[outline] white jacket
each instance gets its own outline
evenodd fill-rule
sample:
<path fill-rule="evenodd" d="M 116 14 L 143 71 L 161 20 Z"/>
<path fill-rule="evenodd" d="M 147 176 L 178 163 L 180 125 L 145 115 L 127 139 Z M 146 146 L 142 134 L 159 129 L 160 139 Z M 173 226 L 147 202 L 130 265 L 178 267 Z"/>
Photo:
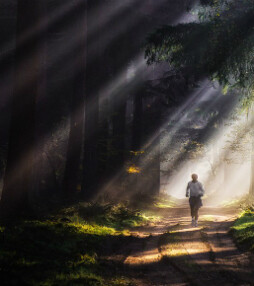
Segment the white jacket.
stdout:
<path fill-rule="evenodd" d="M 197 181 L 195 181 L 197 182 L 191 181 L 187 184 L 186 193 L 186 197 L 194 197 L 203 196 L 205 191 L 204 190 L 204 189 L 201 183 Z"/>

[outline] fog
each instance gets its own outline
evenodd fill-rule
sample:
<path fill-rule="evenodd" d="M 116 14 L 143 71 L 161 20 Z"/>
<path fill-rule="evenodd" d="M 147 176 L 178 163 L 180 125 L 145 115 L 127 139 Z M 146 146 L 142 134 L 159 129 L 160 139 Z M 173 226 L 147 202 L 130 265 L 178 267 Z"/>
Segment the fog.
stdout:
<path fill-rule="evenodd" d="M 208 82 L 202 82 L 200 88 L 192 95 L 188 104 L 184 103 L 182 107 L 184 112 L 179 114 L 179 108 L 174 115 L 169 118 L 169 122 L 174 118 L 177 122 L 177 126 L 165 128 L 164 136 L 161 141 L 161 151 L 165 153 L 161 165 L 162 174 L 161 177 L 161 192 L 180 199 L 184 199 L 187 184 L 191 179 L 191 174 L 196 173 L 199 177 L 199 181 L 203 183 L 205 191 L 205 198 L 209 204 L 218 204 L 230 201 L 236 199 L 249 192 L 251 172 L 251 138 L 252 116 L 247 116 L 246 113 L 242 113 L 239 101 L 234 101 L 234 94 L 228 94 L 226 95 L 222 94 L 220 86 L 216 83 L 215 85 Z M 220 123 L 212 122 L 216 116 Z M 205 113 L 200 112 L 206 106 Z M 210 117 L 205 118 L 205 114 L 210 114 Z M 195 97 L 197 93 L 199 96 Z"/>

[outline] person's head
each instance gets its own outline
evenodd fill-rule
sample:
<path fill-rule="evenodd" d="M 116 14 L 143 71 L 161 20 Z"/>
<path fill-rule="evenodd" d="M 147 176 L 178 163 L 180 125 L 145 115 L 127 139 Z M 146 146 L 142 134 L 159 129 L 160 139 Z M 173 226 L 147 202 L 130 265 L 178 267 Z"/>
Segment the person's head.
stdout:
<path fill-rule="evenodd" d="M 198 175 L 196 174 L 192 174 L 191 176 L 193 181 L 196 182 L 198 179 Z"/>

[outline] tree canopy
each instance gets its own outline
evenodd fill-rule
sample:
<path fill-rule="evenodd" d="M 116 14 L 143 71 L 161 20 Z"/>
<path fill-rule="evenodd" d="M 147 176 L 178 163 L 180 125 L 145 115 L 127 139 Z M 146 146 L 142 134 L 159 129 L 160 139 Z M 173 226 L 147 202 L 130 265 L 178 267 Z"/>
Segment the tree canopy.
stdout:
<path fill-rule="evenodd" d="M 164 61 L 168 62 L 171 66 L 178 70 L 184 67 L 187 67 L 192 69 L 196 77 L 208 76 L 219 81 L 225 87 L 236 87 L 244 91 L 246 101 L 250 102 L 254 92 L 254 55 L 253 51 L 254 47 L 254 0 L 202 0 L 196 9 L 197 17 L 197 22 L 177 24 L 179 25 L 164 26 L 148 37 L 145 56 L 149 64 Z"/>

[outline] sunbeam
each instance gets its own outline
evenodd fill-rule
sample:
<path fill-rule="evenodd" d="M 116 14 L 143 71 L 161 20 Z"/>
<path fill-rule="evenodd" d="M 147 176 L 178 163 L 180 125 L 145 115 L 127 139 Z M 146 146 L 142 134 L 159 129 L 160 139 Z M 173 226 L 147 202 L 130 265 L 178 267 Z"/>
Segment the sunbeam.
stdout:
<path fill-rule="evenodd" d="M 247 0 L 73 0 L 1 0 L 0 8 L 0 91 L 0 285 L 95 285 L 99 286 L 136 285 L 253 285 L 254 275 L 251 254 L 254 248 L 254 77 L 254 32 L 254 2 Z"/>

